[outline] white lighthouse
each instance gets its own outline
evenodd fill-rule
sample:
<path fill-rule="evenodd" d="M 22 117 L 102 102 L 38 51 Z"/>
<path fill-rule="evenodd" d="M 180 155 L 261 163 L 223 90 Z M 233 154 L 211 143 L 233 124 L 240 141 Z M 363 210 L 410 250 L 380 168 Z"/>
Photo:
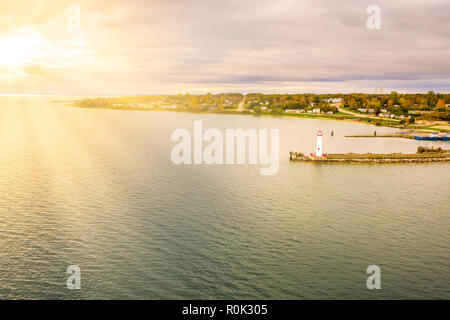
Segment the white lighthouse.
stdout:
<path fill-rule="evenodd" d="M 315 155 L 317 157 L 321 157 L 323 156 L 322 141 L 322 137 L 323 135 L 321 130 L 320 129 L 317 133 L 317 143 Z"/>

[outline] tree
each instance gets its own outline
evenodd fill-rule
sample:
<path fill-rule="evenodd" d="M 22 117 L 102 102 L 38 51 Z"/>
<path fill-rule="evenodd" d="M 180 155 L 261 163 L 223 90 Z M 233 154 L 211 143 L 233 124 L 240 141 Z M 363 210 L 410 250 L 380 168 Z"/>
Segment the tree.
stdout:
<path fill-rule="evenodd" d="M 191 97 L 189 93 L 187 91 L 184 96 L 185 100 L 185 104 L 189 104 L 191 100 Z"/>
<path fill-rule="evenodd" d="M 213 102 L 213 98 L 211 93 L 207 93 L 205 97 L 205 103 L 209 105 L 211 105 Z"/>
<path fill-rule="evenodd" d="M 441 99 L 439 99 L 436 105 L 437 110 L 438 109 L 442 109 L 440 108 L 444 109 L 446 106 L 445 100 Z"/>
<path fill-rule="evenodd" d="M 432 106 L 436 105 L 437 101 L 437 97 L 435 93 L 433 91 L 429 91 L 427 94 L 428 105 L 431 106 Z"/>
<path fill-rule="evenodd" d="M 393 102 L 395 105 L 398 101 L 398 93 L 396 91 L 392 91 L 390 94 L 390 98 Z"/>
<path fill-rule="evenodd" d="M 271 111 L 272 114 L 281 114 L 285 111 L 283 109 L 279 108 L 273 108 Z"/>
<path fill-rule="evenodd" d="M 377 106 L 376 105 L 374 114 L 378 116 L 381 111 L 379 106 Z"/>
<path fill-rule="evenodd" d="M 200 104 L 200 101 L 198 97 L 195 96 L 191 98 L 190 105 L 190 109 L 194 112 L 200 112 L 205 110 L 205 107 Z"/>
<path fill-rule="evenodd" d="M 352 98 L 350 99 L 348 104 L 350 109 L 356 110 L 357 108 L 357 104 L 355 100 L 355 99 Z"/>
<path fill-rule="evenodd" d="M 301 96 L 300 101 L 301 104 L 305 104 L 306 102 L 306 100 L 304 96 Z"/>

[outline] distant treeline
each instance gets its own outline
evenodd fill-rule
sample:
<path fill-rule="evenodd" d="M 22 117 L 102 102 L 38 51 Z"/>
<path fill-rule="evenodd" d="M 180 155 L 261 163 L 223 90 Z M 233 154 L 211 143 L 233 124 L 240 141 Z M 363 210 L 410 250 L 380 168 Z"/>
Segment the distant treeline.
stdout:
<path fill-rule="evenodd" d="M 145 96 L 134 96 L 111 98 L 95 98 L 76 101 L 76 105 L 81 107 L 155 109 L 172 109 L 180 111 L 191 111 L 196 112 L 209 111 L 220 111 L 245 110 L 256 113 L 265 112 L 280 113 L 297 111 L 302 112 L 324 112 L 336 113 L 338 107 L 357 112 L 365 112 L 377 115 L 381 113 L 397 117 L 404 116 L 433 120 L 443 120 L 450 121 L 450 94 L 441 94 L 430 91 L 426 94 L 403 94 L 393 91 L 388 94 L 365 94 L 361 93 L 343 94 L 272 94 L 252 93 L 245 95 L 238 93 L 230 93 L 194 95 L 188 94 Z"/>
<path fill-rule="evenodd" d="M 398 116 L 406 114 L 413 116 L 418 116 L 423 119 L 436 120 L 443 120 L 450 121 L 450 94 L 441 94 L 430 91 L 426 94 L 401 94 L 393 91 L 389 94 L 353 94 L 343 95 L 343 106 L 351 110 L 356 111 L 363 109 L 375 111 L 373 113 L 378 114 L 382 108 L 387 110 L 385 111 Z"/>

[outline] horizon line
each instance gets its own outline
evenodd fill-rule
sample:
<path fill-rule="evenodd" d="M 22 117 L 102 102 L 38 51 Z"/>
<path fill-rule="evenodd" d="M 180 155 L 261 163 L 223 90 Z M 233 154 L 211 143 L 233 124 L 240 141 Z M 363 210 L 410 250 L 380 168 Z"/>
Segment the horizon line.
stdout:
<path fill-rule="evenodd" d="M 134 96 L 132 97 L 141 96 L 175 96 L 179 94 L 183 95 L 187 94 L 194 95 L 205 95 L 209 93 L 213 95 L 226 94 L 240 94 L 244 95 L 252 94 L 275 95 L 301 95 L 305 94 L 320 95 L 343 95 L 358 94 L 381 95 L 388 95 L 392 92 L 396 92 L 399 94 L 426 94 L 430 91 L 432 91 L 436 94 L 450 94 L 450 92 L 440 92 L 432 90 L 421 92 L 405 92 L 394 90 L 381 93 L 369 92 L 357 92 L 357 91 L 348 93 L 336 92 L 321 93 L 305 92 L 288 92 L 282 93 L 272 92 L 268 93 L 260 92 L 249 92 L 245 93 L 236 91 L 227 91 L 214 93 L 210 92 L 201 92 L 167 93 L 156 93 L 134 94 L 127 93 L 117 94 L 93 93 L 38 93 L 40 94 L 32 93 L 5 93 L 0 93 L 0 97 L 34 97 L 57 96 L 96 96 L 115 97 Z"/>

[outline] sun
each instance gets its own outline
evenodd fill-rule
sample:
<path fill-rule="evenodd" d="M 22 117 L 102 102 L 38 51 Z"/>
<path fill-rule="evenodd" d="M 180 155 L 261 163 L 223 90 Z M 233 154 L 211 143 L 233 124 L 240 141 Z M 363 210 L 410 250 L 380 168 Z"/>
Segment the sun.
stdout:
<path fill-rule="evenodd" d="M 27 32 L 25 33 L 16 34 L 3 37 L 0 37 L 0 48 L 2 48 L 0 51 L 0 66 L 5 66 L 11 68 L 18 68 L 28 63 L 32 63 L 38 57 L 37 50 L 40 43 L 41 42 L 39 34 L 35 32 Z"/>

